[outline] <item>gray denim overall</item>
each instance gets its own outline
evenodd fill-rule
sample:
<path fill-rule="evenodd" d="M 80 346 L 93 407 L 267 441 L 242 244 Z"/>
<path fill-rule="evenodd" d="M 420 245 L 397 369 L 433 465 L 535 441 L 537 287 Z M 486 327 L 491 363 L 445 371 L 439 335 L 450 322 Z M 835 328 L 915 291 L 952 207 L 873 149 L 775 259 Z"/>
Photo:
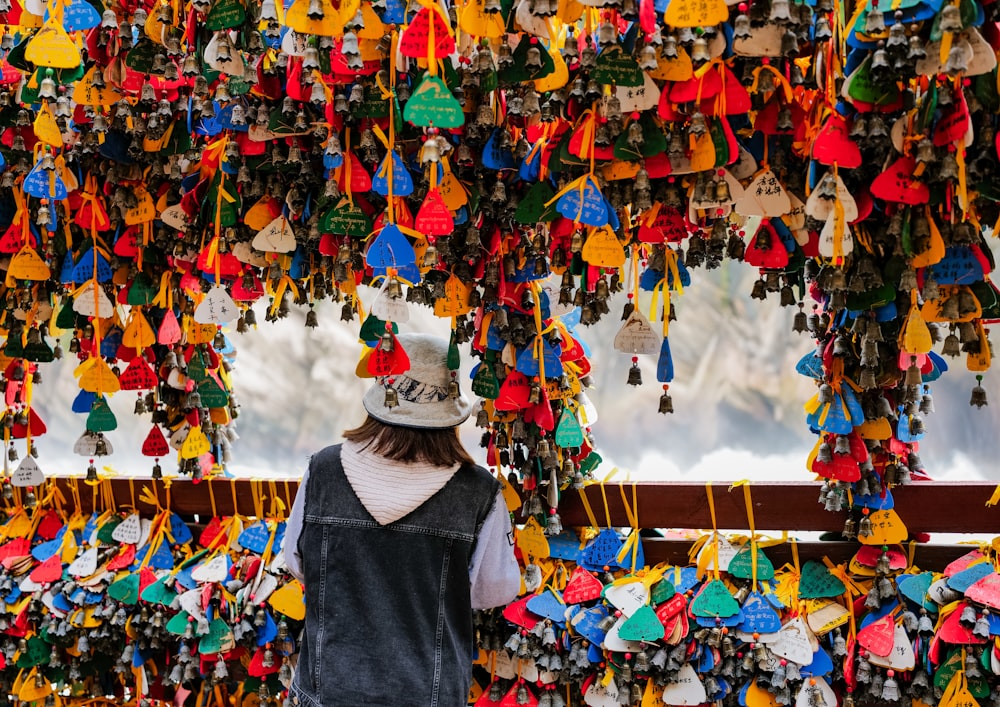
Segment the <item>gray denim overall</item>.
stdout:
<path fill-rule="evenodd" d="M 302 531 L 298 543 L 305 579 L 306 619 L 296 672 L 290 694 L 293 702 L 308 707 L 459 707 L 466 704 L 470 685 L 473 632 L 468 571 L 477 534 L 493 505 L 499 484 L 485 469 L 464 465 L 439 492 L 404 518 L 381 527 L 359 501 L 342 469 L 339 445 L 326 448 L 311 459 Z"/>

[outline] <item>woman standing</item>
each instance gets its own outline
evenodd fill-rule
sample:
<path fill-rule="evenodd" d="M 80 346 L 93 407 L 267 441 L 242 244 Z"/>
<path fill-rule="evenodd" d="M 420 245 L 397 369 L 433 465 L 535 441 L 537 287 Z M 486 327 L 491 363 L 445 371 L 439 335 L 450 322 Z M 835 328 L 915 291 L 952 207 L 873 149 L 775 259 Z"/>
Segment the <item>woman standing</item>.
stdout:
<path fill-rule="evenodd" d="M 471 404 L 454 384 L 447 366 L 448 343 L 425 334 L 402 334 L 397 339 L 410 358 L 410 369 L 392 381 L 399 404 L 387 407 L 384 384 L 375 383 L 362 400 L 369 417 L 361 426 L 344 433 L 345 443 L 326 448 L 312 458 L 290 515 L 284 546 L 287 566 L 305 585 L 306 617 L 297 668 L 290 694 L 293 703 L 316 707 L 458 707 L 467 703 L 474 650 L 472 611 L 512 602 L 520 589 L 520 572 L 514 555 L 510 517 L 495 477 L 474 463 L 460 442 L 456 428 L 470 416 Z"/>

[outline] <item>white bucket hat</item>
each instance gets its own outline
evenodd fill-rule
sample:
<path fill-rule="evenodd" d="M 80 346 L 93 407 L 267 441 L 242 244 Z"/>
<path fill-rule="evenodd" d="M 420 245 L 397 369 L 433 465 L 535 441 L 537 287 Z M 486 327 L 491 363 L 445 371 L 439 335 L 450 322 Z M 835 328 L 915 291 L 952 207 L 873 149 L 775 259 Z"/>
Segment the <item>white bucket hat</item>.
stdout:
<path fill-rule="evenodd" d="M 449 393 L 449 385 L 453 379 L 452 371 L 447 367 L 448 342 L 433 335 L 417 333 L 398 334 L 397 343 L 405 350 L 410 362 L 410 368 L 405 374 L 392 376 L 392 387 L 397 393 L 398 405 L 391 407 L 385 406 L 386 378 L 379 377 L 363 398 L 363 405 L 370 416 L 386 424 L 412 428 L 439 429 L 457 427 L 471 415 L 472 405 L 459 386 L 459 396 L 453 399 Z"/>

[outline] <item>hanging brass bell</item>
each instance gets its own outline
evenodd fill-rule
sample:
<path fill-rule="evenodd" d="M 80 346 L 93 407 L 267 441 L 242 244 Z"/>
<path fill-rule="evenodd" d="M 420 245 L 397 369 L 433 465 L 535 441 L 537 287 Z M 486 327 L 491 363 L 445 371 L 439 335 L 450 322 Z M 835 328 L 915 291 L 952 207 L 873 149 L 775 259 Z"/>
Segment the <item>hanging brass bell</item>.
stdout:
<path fill-rule="evenodd" d="M 708 129 L 706 117 L 701 111 L 697 111 L 692 115 L 688 130 L 692 135 L 700 136 L 706 133 Z"/>
<path fill-rule="evenodd" d="M 709 50 L 708 43 L 704 36 L 699 36 L 694 42 L 692 46 L 691 57 L 692 62 L 699 62 L 703 63 L 711 60 L 712 58 Z"/>
<path fill-rule="evenodd" d="M 884 77 L 891 69 L 888 59 L 888 54 L 884 48 L 883 44 L 880 41 L 878 49 L 873 53 L 870 65 L 870 69 L 874 72 L 879 73 Z"/>
<path fill-rule="evenodd" d="M 308 4 L 307 17 L 312 20 L 322 20 L 325 15 L 321 0 L 310 0 Z"/>
<path fill-rule="evenodd" d="M 399 405 L 397 392 L 394 388 L 387 386 L 385 391 L 384 406 L 391 409 L 396 407 Z"/>
<path fill-rule="evenodd" d="M 637 386 L 642 384 L 642 380 L 641 371 L 636 361 L 633 361 L 632 365 L 629 370 L 627 380 L 627 384 L 631 386 Z"/>
<path fill-rule="evenodd" d="M 957 5 L 948 4 L 941 10 L 939 24 L 939 28 L 941 32 L 960 32 L 964 29 L 960 9 Z"/>
<path fill-rule="evenodd" d="M 874 34 L 880 34 L 886 30 L 884 15 L 882 11 L 873 9 L 867 13 L 865 24 L 865 34 L 871 35 Z"/>
<path fill-rule="evenodd" d="M 944 72 L 953 77 L 965 72 L 968 68 L 968 63 L 967 58 L 972 55 L 971 45 L 965 40 L 956 41 L 951 48 L 944 66 Z"/>
<path fill-rule="evenodd" d="M 39 87 L 38 98 L 49 100 L 55 100 L 57 97 L 57 87 L 56 83 L 51 76 L 53 73 L 52 69 L 48 69 L 45 76 L 40 83 Z"/>

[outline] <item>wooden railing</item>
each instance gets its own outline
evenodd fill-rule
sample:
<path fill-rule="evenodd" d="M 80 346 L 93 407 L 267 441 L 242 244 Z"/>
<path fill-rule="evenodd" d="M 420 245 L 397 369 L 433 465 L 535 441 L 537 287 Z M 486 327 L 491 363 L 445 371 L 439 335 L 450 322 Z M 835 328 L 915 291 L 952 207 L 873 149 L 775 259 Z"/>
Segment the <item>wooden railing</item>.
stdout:
<path fill-rule="evenodd" d="M 915 562 L 922 567 L 938 569 L 970 549 L 968 545 L 935 542 L 934 533 L 959 533 L 987 537 L 1000 534 L 1000 506 L 986 506 L 996 486 L 988 482 L 922 482 L 895 489 L 895 509 L 912 534 L 930 533 L 930 541 L 915 545 Z M 711 529 L 712 523 L 705 483 L 671 482 L 611 482 L 604 485 L 590 485 L 583 490 L 598 523 L 608 523 L 603 506 L 606 497 L 611 526 L 629 526 L 623 496 L 631 505 L 634 485 L 639 524 L 645 529 Z M 180 478 L 169 483 L 170 508 L 186 519 L 208 519 L 215 512 L 220 515 L 255 515 L 264 495 L 263 507 L 269 510 L 274 495 L 289 509 L 299 486 L 297 479 L 254 480 L 216 478 L 196 483 Z M 753 482 L 750 486 L 756 531 L 787 531 L 792 535 L 807 531 L 840 533 L 846 514 L 828 512 L 817 502 L 820 484 L 811 482 Z M 155 506 L 141 499 L 146 488 L 165 506 L 168 490 L 164 480 L 117 477 L 104 480 L 117 507 L 152 512 Z M 719 482 L 711 486 L 717 526 L 721 530 L 746 530 L 748 524 L 744 493 Z M 647 562 L 685 563 L 691 540 L 650 537 L 643 540 Z M 83 512 L 102 507 L 102 493 L 79 477 L 55 477 L 46 482 L 57 485 L 65 499 L 79 498 Z M 853 541 L 810 540 L 796 543 L 801 558 L 827 556 L 838 562 L 852 557 L 859 544 Z M 590 525 L 579 491 L 565 491 L 559 512 L 565 527 Z M 791 546 L 787 543 L 766 550 L 775 564 L 791 559 Z"/>

